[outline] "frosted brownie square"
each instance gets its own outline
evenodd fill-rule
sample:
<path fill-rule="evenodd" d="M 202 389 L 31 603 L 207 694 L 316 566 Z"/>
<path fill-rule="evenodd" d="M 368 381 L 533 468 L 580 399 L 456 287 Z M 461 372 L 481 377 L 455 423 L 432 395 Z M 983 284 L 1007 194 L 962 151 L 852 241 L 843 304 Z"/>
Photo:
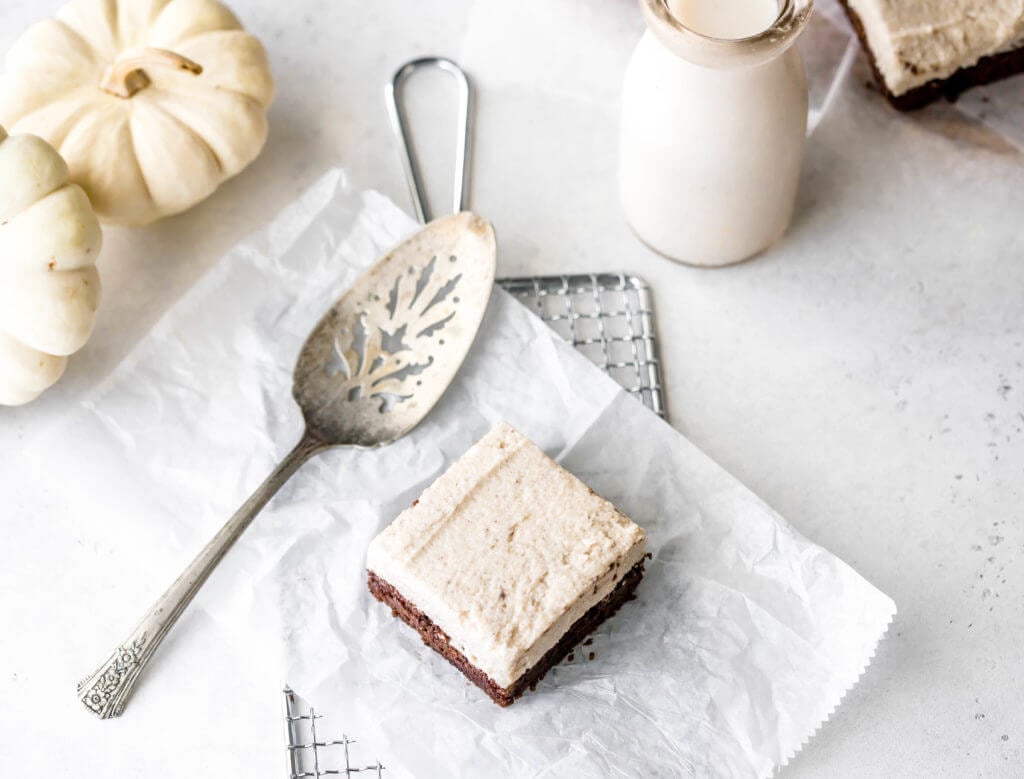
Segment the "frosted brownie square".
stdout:
<path fill-rule="evenodd" d="M 500 424 L 471 448 L 369 544 L 367 558 L 369 589 L 398 617 L 419 632 L 424 642 L 442 655 L 501 706 L 508 706 L 574 647 L 629 599 L 643 575 L 646 546 L 644 531 L 507 424 Z"/>
<path fill-rule="evenodd" d="M 889 101 L 900 110 L 916 109 L 941 97 L 953 99 L 966 89 L 1024 71 L 1024 7 L 1019 0 L 841 0 L 870 58 L 878 81 Z"/>

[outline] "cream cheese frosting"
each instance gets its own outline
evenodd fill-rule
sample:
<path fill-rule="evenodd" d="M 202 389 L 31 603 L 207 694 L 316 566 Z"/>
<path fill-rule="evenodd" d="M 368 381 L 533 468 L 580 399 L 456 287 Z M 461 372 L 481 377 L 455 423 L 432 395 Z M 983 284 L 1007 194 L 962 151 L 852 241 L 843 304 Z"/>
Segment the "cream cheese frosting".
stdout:
<path fill-rule="evenodd" d="M 645 535 L 642 529 L 547 456 L 528 439 L 503 422 L 475 445 L 369 544 L 366 567 L 389 583 L 445 632 L 454 646 L 498 685 L 507 688 L 538 661 L 585 612 L 611 592 L 619 581 L 645 554 Z"/>
<path fill-rule="evenodd" d="M 961 68 L 973 66 L 983 57 L 1004 52 L 1024 45 L 1024 0 L 848 0 L 849 7 L 859 16 L 867 43 L 889 91 L 896 96 L 936 79 L 946 79 Z"/>

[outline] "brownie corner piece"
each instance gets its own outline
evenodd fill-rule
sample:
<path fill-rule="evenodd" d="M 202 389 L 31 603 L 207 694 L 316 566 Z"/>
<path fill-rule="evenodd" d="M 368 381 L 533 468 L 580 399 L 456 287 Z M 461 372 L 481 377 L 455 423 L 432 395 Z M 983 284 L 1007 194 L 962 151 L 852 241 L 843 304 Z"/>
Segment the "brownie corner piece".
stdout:
<path fill-rule="evenodd" d="M 964 92 L 976 86 L 980 86 L 1024 72 L 1024 39 L 992 50 L 980 56 L 968 56 L 960 62 L 953 60 L 948 64 L 953 70 L 943 77 L 927 78 L 922 75 L 923 66 L 912 61 L 900 60 L 899 67 L 910 76 L 911 82 L 907 88 L 896 91 L 885 78 L 879 55 L 873 45 L 862 16 L 854 5 L 861 2 L 868 5 L 879 0 L 839 0 L 866 54 L 876 82 L 887 101 L 898 110 L 906 112 L 922 108 L 942 98 L 953 102 Z M 920 3 L 920 27 L 925 28 L 934 22 L 928 15 L 934 12 L 929 4 Z M 881 35 L 876 29 L 875 36 Z"/>

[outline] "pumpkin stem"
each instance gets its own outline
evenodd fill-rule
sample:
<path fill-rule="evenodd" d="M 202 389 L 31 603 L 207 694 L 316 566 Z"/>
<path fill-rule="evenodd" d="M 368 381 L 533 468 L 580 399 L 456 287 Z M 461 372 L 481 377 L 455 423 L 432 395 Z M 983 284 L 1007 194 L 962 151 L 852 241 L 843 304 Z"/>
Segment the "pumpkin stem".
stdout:
<path fill-rule="evenodd" d="M 199 76 L 202 72 L 202 67 L 195 62 L 172 51 L 158 48 L 147 47 L 128 50 L 114 63 L 105 70 L 100 86 L 103 91 L 120 98 L 128 99 L 152 83 L 144 68 L 155 66 L 169 67 L 178 70 L 183 70 Z"/>

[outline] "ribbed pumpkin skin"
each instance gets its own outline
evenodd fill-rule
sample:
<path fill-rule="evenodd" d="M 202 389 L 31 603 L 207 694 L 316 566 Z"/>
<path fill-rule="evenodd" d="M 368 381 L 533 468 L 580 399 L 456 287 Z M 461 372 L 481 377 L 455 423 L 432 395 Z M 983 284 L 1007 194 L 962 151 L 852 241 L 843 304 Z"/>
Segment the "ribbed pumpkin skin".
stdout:
<path fill-rule="evenodd" d="M 43 140 L 33 135 L 8 135 L 0 126 L 0 405 L 19 405 L 31 401 L 58 380 L 65 370 L 67 356 L 81 348 L 91 335 L 100 298 L 100 279 L 95 265 L 102 243 L 101 227 L 82 188 L 69 182 L 66 162 Z"/>
<path fill-rule="evenodd" d="M 12 132 L 30 132 L 47 140 L 67 161 L 72 181 L 83 186 L 100 220 L 137 226 L 185 210 L 209 196 L 223 181 L 244 169 L 260 153 L 267 136 L 266 112 L 273 98 L 274 86 L 267 55 L 259 40 L 244 31 L 232 12 L 214 0 L 74 0 L 49 19 L 29 27 L 9 50 L 0 84 L 0 122 Z M 138 60 L 148 83 L 129 96 L 116 96 L 105 83 L 109 68 Z M 147 54 L 156 50 L 184 58 L 202 69 L 198 74 Z"/>

